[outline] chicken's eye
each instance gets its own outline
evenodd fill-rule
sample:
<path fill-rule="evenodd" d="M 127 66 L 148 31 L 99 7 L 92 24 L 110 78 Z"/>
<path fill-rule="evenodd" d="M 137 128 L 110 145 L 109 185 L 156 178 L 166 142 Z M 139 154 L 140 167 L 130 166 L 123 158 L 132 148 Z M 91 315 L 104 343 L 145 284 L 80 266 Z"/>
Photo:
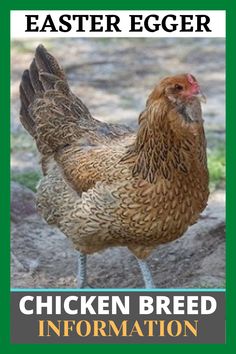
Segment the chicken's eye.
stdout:
<path fill-rule="evenodd" d="M 175 89 L 180 91 L 181 90 L 183 89 L 183 86 L 179 84 L 176 84 L 175 87 Z"/>

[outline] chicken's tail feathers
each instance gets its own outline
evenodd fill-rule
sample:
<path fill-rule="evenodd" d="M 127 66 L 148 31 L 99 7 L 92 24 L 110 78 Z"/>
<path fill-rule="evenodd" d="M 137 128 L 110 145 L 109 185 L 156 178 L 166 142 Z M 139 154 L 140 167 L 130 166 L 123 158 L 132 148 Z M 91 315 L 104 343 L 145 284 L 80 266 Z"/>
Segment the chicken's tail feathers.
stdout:
<path fill-rule="evenodd" d="M 82 122 L 91 117 L 89 111 L 82 101 L 71 92 L 67 82 L 65 74 L 63 70 L 59 65 L 56 59 L 47 51 L 43 45 L 39 45 L 36 49 L 34 58 L 28 70 L 23 73 L 20 85 L 20 99 L 21 103 L 20 114 L 20 120 L 23 126 L 36 140 L 39 151 L 43 154 L 48 154 L 49 151 L 53 152 L 58 148 L 58 144 L 66 144 L 71 140 L 72 130 L 77 137 L 80 132 Z"/>
<path fill-rule="evenodd" d="M 29 70 L 25 70 L 23 73 L 21 82 L 20 87 L 20 99 L 21 103 L 20 114 L 20 120 L 24 128 L 29 132 L 31 136 L 35 137 L 35 123 L 29 113 L 29 106 L 31 102 L 34 98 L 35 94 L 34 88 L 32 87 L 31 78 L 30 80 Z"/>
<path fill-rule="evenodd" d="M 20 117 L 21 122 L 24 127 L 35 139 L 37 147 L 43 158 L 52 156 L 61 149 L 74 143 L 78 143 L 79 139 L 83 138 L 83 144 L 88 143 L 101 143 L 101 141 L 107 142 L 107 139 L 118 138 L 131 131 L 127 128 L 104 123 L 92 117 L 86 105 L 77 97 L 72 93 L 68 85 L 64 72 L 54 57 L 40 44 L 36 50 L 34 58 L 28 70 L 23 73 L 20 85 L 20 98 L 21 102 Z"/>
<path fill-rule="evenodd" d="M 46 49 L 41 43 L 36 49 L 35 54 L 35 60 L 38 70 L 39 73 L 44 72 L 44 73 L 48 73 L 56 76 L 62 80 L 66 80 L 65 74 L 63 70 L 60 66 L 57 61 Z"/>
<path fill-rule="evenodd" d="M 53 90 L 57 81 L 62 80 L 68 86 L 64 72 L 54 57 L 46 50 L 44 46 L 40 44 L 36 49 L 35 53 L 35 57 L 32 62 L 28 70 L 24 71 L 21 79 L 20 88 L 20 99 L 21 103 L 20 114 L 20 120 L 25 129 L 35 138 L 36 132 L 35 122 L 29 110 L 31 104 L 38 98 L 42 97 L 44 93 L 48 90 Z"/>

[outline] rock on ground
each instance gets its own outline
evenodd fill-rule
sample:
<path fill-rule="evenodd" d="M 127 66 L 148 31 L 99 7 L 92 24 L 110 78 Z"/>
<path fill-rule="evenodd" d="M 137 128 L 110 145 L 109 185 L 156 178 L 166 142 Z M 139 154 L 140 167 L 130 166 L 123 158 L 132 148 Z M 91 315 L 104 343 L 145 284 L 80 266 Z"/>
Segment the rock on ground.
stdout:
<path fill-rule="evenodd" d="M 49 227 L 36 212 L 34 204 L 34 193 L 17 183 L 12 182 L 12 210 L 11 214 L 12 226 L 12 239 L 11 286 L 19 288 L 76 288 L 77 260 L 77 254 L 69 240 L 57 229 Z M 210 198 L 208 206 L 197 223 L 188 229 L 183 237 L 171 243 L 159 246 L 148 260 L 154 279 L 156 287 L 163 288 L 182 288 L 205 287 L 213 288 L 224 287 L 225 279 L 225 196 L 223 191 L 217 190 Z M 92 287 L 99 288 L 143 288 L 143 283 L 137 262 L 132 254 L 125 248 L 113 248 L 88 256 L 88 280 Z"/>

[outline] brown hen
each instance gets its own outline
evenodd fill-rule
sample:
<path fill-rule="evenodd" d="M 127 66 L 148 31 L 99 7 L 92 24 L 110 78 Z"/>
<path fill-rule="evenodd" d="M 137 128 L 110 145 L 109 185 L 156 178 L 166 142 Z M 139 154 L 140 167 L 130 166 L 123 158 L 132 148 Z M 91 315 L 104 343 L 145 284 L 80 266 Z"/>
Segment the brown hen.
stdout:
<path fill-rule="evenodd" d="M 158 245 L 172 241 L 180 237 L 191 224 L 195 223 L 207 204 L 208 194 L 208 173 L 206 155 L 206 145 L 200 101 L 200 89 L 196 78 L 188 73 L 165 78 L 154 88 L 147 101 L 144 111 L 140 114 L 138 131 L 135 135 L 130 129 L 124 126 L 103 123 L 93 118 L 84 103 L 71 92 L 63 71 L 53 57 L 40 44 L 37 48 L 30 68 L 23 73 L 20 89 L 21 108 L 20 117 L 23 126 L 34 138 L 41 156 L 43 175 L 37 190 L 37 207 L 48 224 L 54 224 L 69 238 L 80 253 L 79 260 L 79 287 L 86 287 L 86 255 L 112 246 L 127 246 L 138 259 L 144 279 L 146 287 L 154 287 L 150 272 L 144 260 Z"/>

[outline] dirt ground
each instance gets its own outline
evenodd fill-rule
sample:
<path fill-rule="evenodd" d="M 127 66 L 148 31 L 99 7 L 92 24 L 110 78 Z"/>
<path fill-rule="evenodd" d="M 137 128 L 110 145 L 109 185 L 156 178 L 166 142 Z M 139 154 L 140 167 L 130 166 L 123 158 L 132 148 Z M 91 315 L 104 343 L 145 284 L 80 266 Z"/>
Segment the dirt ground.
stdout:
<path fill-rule="evenodd" d="M 138 115 L 143 108 L 147 97 L 154 85 L 161 77 L 181 72 L 190 72 L 197 77 L 207 97 L 207 103 L 203 108 L 208 146 L 213 149 L 224 142 L 225 122 L 225 70 L 224 41 L 220 39 L 177 39 L 173 38 L 153 39 L 55 39 L 42 42 L 59 60 L 66 72 L 72 89 L 87 105 L 94 116 L 105 121 L 121 122 L 136 128 Z M 71 243 L 57 229 L 49 227 L 36 212 L 34 202 L 35 194 L 19 182 L 12 182 L 12 233 L 12 252 L 11 283 L 12 287 L 33 288 L 76 288 L 77 256 Z M 155 285 L 160 288 L 183 287 L 203 287 L 216 288 L 225 286 L 225 198 L 224 185 L 220 185 L 212 192 L 208 206 L 198 223 L 194 225 L 177 241 L 158 247 L 148 261 L 154 278 Z M 19 122 L 19 103 L 18 90 L 20 78 L 23 71 L 31 62 L 34 50 L 39 41 L 18 42 L 12 42 L 12 107 L 11 111 L 12 149 L 11 163 L 12 173 L 24 174 L 39 171 L 37 152 L 32 140 L 22 128 Z M 88 257 L 88 280 L 92 287 L 109 288 L 144 287 L 137 262 L 126 248 L 114 248 Z"/>

